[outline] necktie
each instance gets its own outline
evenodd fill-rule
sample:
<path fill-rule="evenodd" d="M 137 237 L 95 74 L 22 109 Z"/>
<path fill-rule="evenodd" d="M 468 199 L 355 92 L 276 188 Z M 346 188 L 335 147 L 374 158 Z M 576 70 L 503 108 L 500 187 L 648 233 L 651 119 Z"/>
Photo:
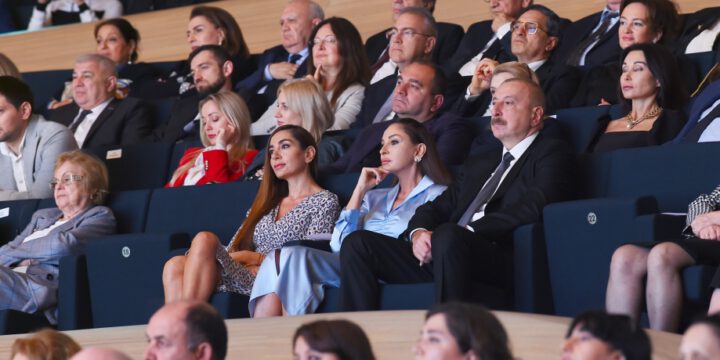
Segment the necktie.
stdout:
<path fill-rule="evenodd" d="M 714 119 L 720 117 L 720 105 L 717 105 L 710 113 L 703 118 L 699 120 L 698 124 L 695 125 L 688 133 L 683 141 L 685 143 L 696 143 L 700 138 L 702 134 L 708 126 L 712 123 Z"/>
<path fill-rule="evenodd" d="M 598 41 L 601 36 L 607 31 L 613 19 L 619 16 L 619 14 L 615 12 L 603 12 L 602 16 L 601 25 L 589 36 L 581 42 L 578 45 L 568 58 L 567 64 L 573 66 L 580 66 L 580 61 L 587 50 Z"/>
<path fill-rule="evenodd" d="M 72 133 L 75 133 L 78 127 L 87 116 L 93 112 L 90 110 L 82 110 L 79 115 L 77 119 L 70 125 L 69 129 L 70 129 Z"/>
<path fill-rule="evenodd" d="M 301 58 L 302 56 L 299 54 L 291 54 L 288 59 L 289 62 L 293 64 L 297 64 L 297 63 Z"/>
<path fill-rule="evenodd" d="M 389 56 L 389 45 L 387 46 L 377 61 L 370 67 L 371 75 L 374 75 L 383 65 L 385 63 L 390 59 Z"/>
<path fill-rule="evenodd" d="M 479 192 L 475 198 L 470 204 L 459 220 L 457 224 L 464 227 L 469 224 L 472 217 L 481 207 L 487 203 L 495 192 L 500 183 L 500 180 L 514 158 L 510 152 L 506 152 L 500 164 L 490 178 Z"/>
<path fill-rule="evenodd" d="M 373 123 L 376 123 L 383 122 L 387 116 L 391 113 L 392 109 L 393 99 L 393 95 L 391 94 L 386 101 L 385 101 L 376 115 L 373 120 Z"/>

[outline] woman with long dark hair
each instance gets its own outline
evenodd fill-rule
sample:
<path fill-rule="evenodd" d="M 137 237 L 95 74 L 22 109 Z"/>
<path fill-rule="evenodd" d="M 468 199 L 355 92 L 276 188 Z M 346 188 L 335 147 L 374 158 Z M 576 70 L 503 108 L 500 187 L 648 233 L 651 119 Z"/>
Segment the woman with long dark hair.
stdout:
<path fill-rule="evenodd" d="M 222 246 L 217 236 L 210 232 L 201 232 L 194 239 L 186 255 L 172 258 L 164 265 L 163 280 L 166 303 L 181 299 L 207 300 L 215 290 L 233 292 L 249 295 L 258 269 L 267 255 L 271 255 L 287 241 L 306 239 L 315 235 L 330 232 L 339 211 L 337 196 L 319 186 L 314 178 L 316 146 L 314 139 L 306 130 L 298 126 L 286 125 L 275 130 L 270 138 L 264 168 L 264 175 L 259 190 L 246 218 L 233 238 L 227 246 Z"/>
<path fill-rule="evenodd" d="M 401 119 L 388 127 L 383 136 L 380 154 L 382 165 L 376 168 L 363 168 L 354 191 L 346 207 L 341 213 L 332 233 L 331 252 L 299 246 L 283 247 L 277 262 L 275 258 L 266 259 L 260 269 L 249 301 L 250 315 L 257 317 L 282 315 L 283 311 L 291 315 L 312 313 L 323 300 L 323 285 L 338 287 L 340 282 L 339 252 L 342 241 L 350 233 L 357 230 L 374 231 L 378 236 L 397 237 L 404 230 L 417 207 L 433 199 L 443 192 L 450 181 L 450 176 L 438 156 L 432 135 L 417 121 L 410 119 Z M 391 174 L 397 179 L 395 187 L 370 190 Z"/>

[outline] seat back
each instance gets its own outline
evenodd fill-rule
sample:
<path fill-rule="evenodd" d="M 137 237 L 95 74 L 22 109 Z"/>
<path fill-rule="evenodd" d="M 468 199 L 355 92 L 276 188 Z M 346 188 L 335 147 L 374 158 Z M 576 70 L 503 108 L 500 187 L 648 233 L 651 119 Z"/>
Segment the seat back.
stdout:
<path fill-rule="evenodd" d="M 0 246 L 14 239 L 24 228 L 30 221 L 33 213 L 36 211 L 38 204 L 38 200 L 34 199 L 24 200 L 6 201 L 0 202 Z"/>
<path fill-rule="evenodd" d="M 108 169 L 111 192 L 144 189 L 162 188 L 166 182 L 168 166 L 172 149 L 172 144 L 162 143 L 155 143 L 151 144 L 141 144 L 119 148 L 113 147 L 90 148 L 85 150 L 104 161 Z"/>
<path fill-rule="evenodd" d="M 583 153 L 591 141 L 600 118 L 607 116 L 609 110 L 609 106 L 592 106 L 590 107 L 574 108 L 559 110 L 555 119 L 553 119 L 560 127 L 564 139 L 570 143 L 578 154 Z"/>
<path fill-rule="evenodd" d="M 122 192 L 112 193 L 107 200 L 107 206 L 111 208 L 116 219 L 117 223 L 117 233 L 121 234 L 130 233 L 139 233 L 144 231 L 149 203 L 151 195 L 151 190 L 135 190 Z"/>
<path fill-rule="evenodd" d="M 216 234 L 223 243 L 228 242 L 244 219 L 249 208 L 256 195 L 259 183 L 254 181 L 193 186 L 177 188 L 161 189 L 153 191 L 150 202 L 145 230 L 146 233 L 163 233 L 184 232 L 193 235 L 201 231 L 210 231 Z"/>
<path fill-rule="evenodd" d="M 72 69 L 66 69 L 62 70 L 53 70 L 30 72 L 22 73 L 22 78 L 30 87 L 32 91 L 34 100 L 34 111 L 43 115 L 47 118 L 48 113 L 47 106 L 54 96 L 58 95 L 63 91 L 66 81 L 70 81 L 72 77 Z"/>

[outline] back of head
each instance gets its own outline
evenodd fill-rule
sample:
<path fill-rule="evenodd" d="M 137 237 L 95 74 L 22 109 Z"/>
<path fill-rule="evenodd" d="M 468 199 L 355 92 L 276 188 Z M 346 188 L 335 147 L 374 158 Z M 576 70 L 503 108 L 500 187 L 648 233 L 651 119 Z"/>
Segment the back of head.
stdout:
<path fill-rule="evenodd" d="M 60 332 L 50 329 L 44 329 L 32 334 L 26 338 L 17 339 L 13 344 L 11 350 L 11 359 L 19 354 L 23 355 L 27 358 L 32 359 L 61 360 L 68 359 L 80 351 L 81 347 L 70 337 Z"/>
<path fill-rule="evenodd" d="M 0 76 L 10 76 L 20 79 L 21 75 L 16 65 L 12 61 L 12 60 L 2 53 L 0 53 Z"/>
<path fill-rule="evenodd" d="M 524 80 L 531 81 L 539 85 L 540 83 L 539 79 L 534 71 L 531 70 L 527 64 L 516 61 L 511 61 L 500 64 L 493 69 L 493 75 L 504 73 L 508 73 L 512 75 L 512 78 L 522 79 Z"/>
<path fill-rule="evenodd" d="M 240 27 L 234 17 L 224 9 L 218 7 L 208 6 L 196 6 L 191 10 L 190 19 L 198 16 L 202 16 L 217 27 L 221 29 L 225 35 L 225 39 L 221 44 L 232 57 L 238 57 L 242 59 L 248 58 L 250 54 Z"/>
<path fill-rule="evenodd" d="M 108 348 L 87 348 L 77 353 L 71 360 L 96 360 L 100 359 L 105 360 L 131 360 L 131 358 L 125 354 L 117 350 Z"/>
<path fill-rule="evenodd" d="M 681 28 L 681 20 L 678 11 L 677 4 L 671 0 L 623 0 L 620 9 L 620 14 L 629 4 L 638 3 L 643 5 L 647 8 L 650 30 L 654 33 L 663 33 L 659 43 L 670 44 L 676 38 Z"/>
<path fill-rule="evenodd" d="M 187 334 L 187 344 L 190 349 L 194 349 L 202 343 L 209 343 L 212 349 L 213 355 L 212 360 L 224 360 L 227 354 L 228 332 L 223 317 L 209 304 L 202 302 L 198 302 L 190 305 L 185 318 L 185 322 Z"/>
<path fill-rule="evenodd" d="M 293 347 L 300 336 L 310 348 L 316 351 L 321 352 L 333 353 L 341 360 L 371 360 L 375 359 L 369 339 L 361 328 L 356 324 L 347 320 L 319 320 L 300 326 L 296 331 L 293 337 Z"/>
<path fill-rule="evenodd" d="M 567 331 L 566 338 L 568 338 L 576 328 L 588 332 L 598 339 L 608 344 L 609 346 L 623 354 L 625 360 L 651 360 L 652 346 L 649 338 L 642 328 L 636 326 L 632 319 L 626 315 L 610 314 L 604 311 L 588 311 L 575 317 Z"/>
<path fill-rule="evenodd" d="M 683 109 L 689 98 L 688 92 L 675 56 L 668 48 L 663 45 L 655 44 L 634 44 L 623 50 L 622 59 L 624 60 L 628 54 L 633 51 L 641 51 L 644 55 L 648 67 L 653 76 L 660 84 L 656 97 L 658 106 L 679 111 Z M 621 104 L 629 111 L 631 103 L 623 97 L 620 82 L 618 82 L 618 93 Z"/>
<path fill-rule="evenodd" d="M 497 318 L 483 306 L 475 304 L 451 302 L 434 305 L 426 314 L 426 319 L 438 314 L 444 315 L 448 329 L 456 341 L 460 350 L 464 354 L 472 351 L 479 359 L 492 360 L 512 360 L 513 358 L 507 334 L 504 328 Z"/>
<path fill-rule="evenodd" d="M 310 79 L 303 78 L 301 79 L 293 79 L 285 81 L 278 89 L 278 94 L 283 93 L 289 109 L 299 114 L 303 122 L 303 128 L 309 131 L 317 143 L 321 142 L 322 134 L 333 125 L 334 119 L 334 114 L 326 97 L 318 83 Z"/>
<path fill-rule="evenodd" d="M 12 104 L 15 108 L 19 108 L 22 103 L 27 102 L 33 107 L 34 103 L 33 95 L 29 86 L 24 82 L 18 78 L 12 76 L 4 75 L 0 77 L 0 95 L 4 96 L 8 102 Z"/>

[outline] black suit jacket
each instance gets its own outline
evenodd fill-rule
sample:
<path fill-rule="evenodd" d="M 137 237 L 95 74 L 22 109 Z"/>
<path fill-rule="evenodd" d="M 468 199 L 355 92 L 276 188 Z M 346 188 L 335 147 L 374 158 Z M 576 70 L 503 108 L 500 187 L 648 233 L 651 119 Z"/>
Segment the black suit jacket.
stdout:
<path fill-rule="evenodd" d="M 463 65 L 469 61 L 479 53 L 494 36 L 491 26 L 492 22 L 490 19 L 472 24 L 469 28 L 452 57 L 450 59 L 439 62 L 450 80 L 460 75 L 456 74 Z M 494 59 L 503 62 L 517 59 L 512 55 L 510 45 L 511 32 L 509 32 L 499 41 L 495 41 L 491 47 L 485 52 L 484 57 Z"/>
<path fill-rule="evenodd" d="M 564 32 L 557 49 L 553 54 L 552 59 L 557 62 L 566 62 L 568 57 L 573 53 L 580 43 L 590 36 L 595 28 L 599 23 L 602 15 L 602 11 L 590 15 L 579 20 L 569 25 Z M 621 49 L 619 45 L 618 35 L 619 21 L 618 21 L 600 37 L 598 41 L 587 54 L 585 60 L 585 67 L 593 67 L 609 63 L 616 62 L 621 55 Z"/>
<path fill-rule="evenodd" d="M 694 13 L 683 15 L 683 20 L 682 33 L 674 42 L 675 53 L 684 54 L 689 43 L 698 35 L 703 31 L 714 25 L 720 18 L 720 7 L 713 7 L 702 9 Z M 718 51 L 720 48 L 720 36 L 715 41 L 712 48 L 713 51 Z"/>
<path fill-rule="evenodd" d="M 285 48 L 279 45 L 272 48 L 265 50 L 259 59 L 256 70 L 236 85 L 236 90 L 245 100 L 250 110 L 253 119 L 258 119 L 277 98 L 277 90 L 284 80 L 279 80 L 275 79 L 268 81 L 264 79 L 264 72 L 267 65 L 275 63 L 288 61 L 289 54 Z M 299 66 L 294 76 L 296 78 L 301 78 L 307 74 L 307 58 Z M 256 93 L 264 86 L 267 86 L 263 94 Z"/>
<path fill-rule="evenodd" d="M 135 98 L 128 98 L 121 100 L 113 99 L 98 117 L 90 129 L 82 148 L 112 146 L 125 146 L 152 141 L 152 125 L 149 106 L 145 103 Z M 74 102 L 66 106 L 53 110 L 50 115 L 50 119 L 69 127 L 79 112 L 79 108 Z"/>
<path fill-rule="evenodd" d="M 192 131 L 188 133 L 184 131 L 184 127 L 190 122 L 194 120 L 197 116 L 199 111 L 199 104 L 200 98 L 196 91 L 192 91 L 184 94 L 178 98 L 171 108 L 170 116 L 165 123 L 158 125 L 154 131 L 154 140 L 160 142 L 174 143 L 180 140 L 188 140 L 199 139 L 199 125 L 194 127 Z"/>
<path fill-rule="evenodd" d="M 485 208 L 485 216 L 469 224 L 477 235 L 503 246 L 512 247 L 512 233 L 519 226 L 540 221 L 544 206 L 550 203 L 569 199 L 573 194 L 573 155 L 569 146 L 564 142 L 539 135 L 531 145 L 510 170 Z M 434 200 L 419 207 L 409 222 L 405 237 L 412 230 L 419 228 L 433 230 L 443 223 L 457 223 L 470 204 L 501 161 L 502 149 L 469 160 L 465 164 L 462 178 L 457 180 L 442 194 Z"/>
<path fill-rule="evenodd" d="M 467 122 L 451 113 L 445 113 L 424 123 L 425 127 L 435 136 L 437 151 L 442 161 L 449 166 L 461 164 L 466 157 L 473 134 Z M 365 166 L 379 166 L 379 148 L 383 132 L 395 121 L 385 121 L 370 125 L 361 132 L 345 154 L 333 164 L 321 168 L 321 174 L 330 174 L 354 172 L 358 172 Z"/>
<path fill-rule="evenodd" d="M 436 44 L 433 50 L 432 59 L 434 63 L 439 64 L 448 59 L 454 54 L 462 39 L 465 33 L 463 28 L 459 25 L 451 23 L 442 22 L 438 22 L 437 27 L 438 35 Z M 365 48 L 370 64 L 377 62 L 381 55 L 388 45 L 389 41 L 385 35 L 391 28 L 388 28 L 368 38 L 365 45 Z"/>
<path fill-rule="evenodd" d="M 371 125 L 375 117 L 385 102 L 392 94 L 396 85 L 398 75 L 397 72 L 395 74 L 386 77 L 373 84 L 366 87 L 364 91 L 364 96 L 360 111 L 357 116 L 355 121 L 351 126 L 354 128 L 364 128 Z"/>

